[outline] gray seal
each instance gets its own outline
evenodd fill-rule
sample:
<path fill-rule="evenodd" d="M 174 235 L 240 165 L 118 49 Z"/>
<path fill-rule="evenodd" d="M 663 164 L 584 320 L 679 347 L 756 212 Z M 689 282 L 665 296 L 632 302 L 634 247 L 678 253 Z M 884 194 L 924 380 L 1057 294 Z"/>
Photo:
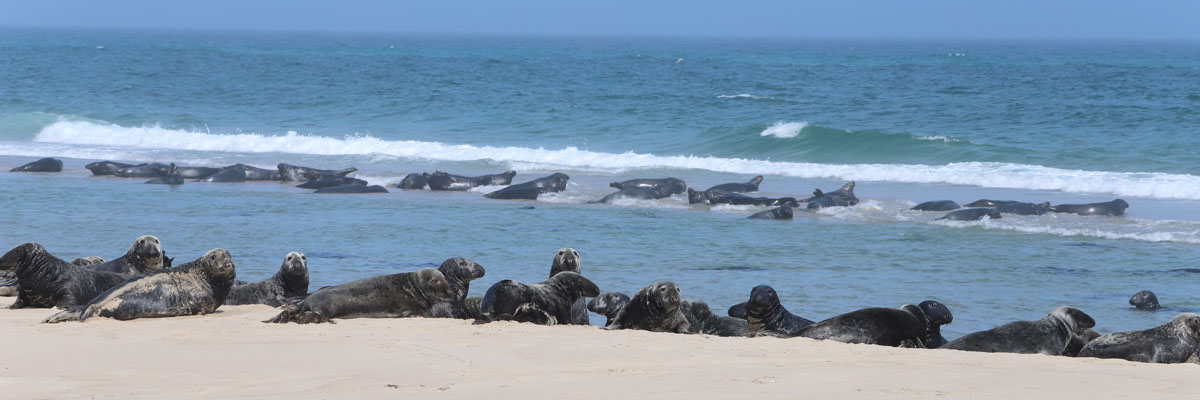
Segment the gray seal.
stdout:
<path fill-rule="evenodd" d="M 601 203 L 611 203 L 615 200 L 625 198 L 647 200 L 655 200 L 669 197 L 672 195 L 669 191 L 674 190 L 669 186 L 657 186 L 653 187 L 637 186 L 632 186 L 607 195 L 601 199 L 589 202 L 590 204 Z"/>
<path fill-rule="evenodd" d="M 417 317 L 425 315 L 431 307 L 440 302 L 448 300 L 450 296 L 448 283 L 444 275 L 436 269 L 427 268 L 415 272 L 401 273 L 369 277 L 337 285 L 320 288 L 297 304 L 288 304 L 280 314 L 263 322 L 268 323 L 281 323 L 294 322 L 302 324 L 315 323 L 333 323 L 332 319 Z"/>
<path fill-rule="evenodd" d="M 355 178 L 347 177 L 327 177 L 315 180 L 312 180 L 296 186 L 297 188 L 312 189 L 319 189 L 347 185 L 368 185 L 367 181 Z"/>
<path fill-rule="evenodd" d="M 79 257 L 72 260 L 71 263 L 78 266 L 86 266 L 96 264 L 100 264 L 105 262 L 103 258 L 99 256 L 88 256 L 86 257 Z"/>
<path fill-rule="evenodd" d="M 992 208 L 996 207 L 1000 205 L 1022 203 L 1018 201 L 1008 200 L 997 200 L 981 199 L 976 201 L 963 205 L 964 207 L 981 208 Z"/>
<path fill-rule="evenodd" d="M 1077 357 L 1085 346 L 1093 340 L 1101 336 L 1100 334 L 1091 329 L 1086 329 L 1077 336 L 1073 336 L 1066 349 L 1063 354 L 1064 356 L 1073 357 Z"/>
<path fill-rule="evenodd" d="M 1070 342 L 1087 330 L 1096 326 L 1093 318 L 1081 311 L 1071 307 L 1062 306 L 1056 308 L 1040 320 L 1011 322 L 992 329 L 968 334 L 941 347 L 943 349 L 983 352 L 993 352 L 1055 355 L 1062 355 L 1066 350 Z"/>
<path fill-rule="evenodd" d="M 246 181 L 281 181 L 282 179 L 278 169 L 270 169 L 260 168 L 239 163 L 230 166 L 222 167 L 218 172 L 233 168 L 241 169 L 244 173 Z"/>
<path fill-rule="evenodd" d="M 620 182 L 613 182 L 608 186 L 621 190 L 637 188 L 644 188 L 648 189 L 657 188 L 662 188 L 658 191 L 667 193 L 667 196 L 684 193 L 687 188 L 686 183 L 682 180 L 675 178 L 669 177 L 665 178 L 647 179 L 649 178 L 627 180 Z"/>
<path fill-rule="evenodd" d="M 1129 304 L 1138 309 L 1145 310 L 1156 310 L 1161 307 L 1157 296 L 1152 292 L 1148 290 L 1143 290 L 1133 295 L 1129 300 Z"/>
<path fill-rule="evenodd" d="M 445 260 L 438 269 L 446 279 L 449 287 L 449 299 L 436 304 L 426 313 L 425 317 L 444 318 L 469 319 L 465 307 L 465 302 L 471 281 L 482 277 L 487 273 L 481 265 L 465 258 L 458 257 Z"/>
<path fill-rule="evenodd" d="M 789 204 L 784 204 L 779 207 L 772 209 L 763 211 L 750 215 L 747 219 L 757 219 L 780 220 L 792 220 L 794 216 L 793 207 Z"/>
<path fill-rule="evenodd" d="M 797 332 L 796 336 L 822 340 L 830 340 L 844 343 L 869 344 L 897 347 L 924 347 L 923 340 L 927 332 L 927 319 L 920 307 L 906 303 L 898 309 L 886 308 L 867 308 L 836 316 L 810 325 Z"/>
<path fill-rule="evenodd" d="M 85 168 L 91 171 L 94 176 L 114 175 L 115 170 L 136 166 L 135 164 L 131 164 L 109 161 L 99 161 L 85 165 Z"/>
<path fill-rule="evenodd" d="M 177 170 L 180 177 L 184 179 L 198 179 L 206 177 L 216 173 L 220 171 L 220 168 L 208 167 L 178 167 Z"/>
<path fill-rule="evenodd" d="M 17 296 L 18 290 L 18 282 L 14 271 L 8 270 L 0 270 L 0 297 L 10 297 Z"/>
<path fill-rule="evenodd" d="M 630 301 L 630 296 L 617 292 L 605 292 L 592 299 L 587 305 L 587 309 L 592 312 L 605 316 L 606 318 L 605 326 L 611 325 L 614 319 L 619 313 Z"/>
<path fill-rule="evenodd" d="M 562 272 L 571 272 L 582 274 L 581 269 L 581 258 L 578 252 L 572 248 L 561 248 L 555 254 L 548 277 L 552 277 Z M 590 317 L 588 313 L 586 299 L 579 299 L 572 304 L 571 309 L 571 318 L 567 323 L 575 325 L 590 325 Z"/>
<path fill-rule="evenodd" d="M 748 335 L 748 323 L 745 319 L 741 319 L 732 317 L 723 317 L 714 314 L 706 303 L 699 301 L 684 301 L 680 306 L 688 320 L 693 332 L 726 337 L 744 337 Z"/>
<path fill-rule="evenodd" d="M 1018 203 L 1001 204 L 994 207 L 999 213 L 1004 214 L 1029 215 L 1042 215 L 1048 212 L 1051 203 L 1045 202 L 1036 204 L 1032 203 L 1028 203 L 1016 202 Z"/>
<path fill-rule="evenodd" d="M 412 173 L 405 176 L 399 183 L 388 187 L 394 187 L 406 190 L 419 190 L 427 187 L 427 182 L 424 177 L 424 174 L 418 173 Z"/>
<path fill-rule="evenodd" d="M 308 294 L 309 284 L 309 273 L 306 256 L 299 252 L 288 252 L 278 272 L 271 277 L 262 281 L 251 283 L 235 284 L 224 303 L 230 305 L 262 304 L 274 307 L 278 307 L 293 299 L 302 298 Z"/>
<path fill-rule="evenodd" d="M 681 291 L 678 285 L 669 281 L 661 281 L 638 290 L 632 297 L 628 304 L 619 311 L 615 318 L 603 329 L 612 330 L 629 329 L 659 332 L 686 333 L 695 333 L 694 329 L 681 308 Z"/>
<path fill-rule="evenodd" d="M 1118 332 L 1102 336 L 1087 343 L 1079 353 L 1079 357 L 1113 358 L 1146 363 L 1184 363 L 1195 354 L 1200 343 L 1200 315 L 1183 312 L 1166 324 L 1150 329 L 1138 331 Z"/>
<path fill-rule="evenodd" d="M 716 185 L 706 190 L 707 191 L 718 190 L 728 192 L 756 192 L 759 190 L 759 186 L 763 179 L 763 176 L 759 175 L 751 179 L 745 183 L 728 183 Z"/>
<path fill-rule="evenodd" d="M 758 197 L 753 197 L 737 193 L 718 190 L 703 191 L 701 192 L 690 188 L 687 189 L 689 204 L 695 204 L 716 205 L 720 204 L 741 205 L 770 206 L 780 206 L 784 204 L 796 204 L 797 200 L 791 197 L 776 198 Z"/>
<path fill-rule="evenodd" d="M 111 272 L 129 276 L 148 273 L 162 269 L 166 266 L 166 256 L 159 239 L 151 235 L 144 235 L 137 238 L 129 250 L 123 255 L 111 261 L 89 264 L 84 267 L 93 270 Z"/>
<path fill-rule="evenodd" d="M 813 323 L 813 321 L 797 316 L 788 311 L 781 303 L 776 291 L 769 285 L 760 285 L 753 288 L 748 301 L 732 306 L 727 313 L 732 317 L 746 319 L 748 323 L 748 336 L 752 337 L 761 335 L 783 337 L 795 337 L 799 331 Z"/>
<path fill-rule="evenodd" d="M 455 175 L 440 171 L 435 171 L 435 173 L 423 175 L 424 180 L 429 188 L 436 191 L 465 191 L 477 186 L 504 185 L 511 184 L 512 178 L 516 175 L 516 171 L 508 171 L 498 174 L 485 175 L 476 177 L 470 177 Z"/>
<path fill-rule="evenodd" d="M 151 179 L 145 182 L 147 184 L 163 184 L 175 186 L 176 185 L 182 185 L 184 181 L 175 163 L 170 164 L 167 172 L 165 176 Z"/>
<path fill-rule="evenodd" d="M 928 323 L 926 333 L 923 339 L 925 347 L 931 349 L 940 347 L 944 345 L 948 342 L 941 333 L 940 327 L 952 323 L 953 319 L 951 311 L 942 303 L 932 300 L 927 300 L 922 302 L 918 305 L 924 313 Z"/>
<path fill-rule="evenodd" d="M 1001 214 L 994 208 L 965 208 L 953 211 L 943 216 L 936 219 L 937 220 L 970 221 L 975 221 L 983 219 L 985 217 L 992 219 L 998 219 L 1002 218 Z"/>
<path fill-rule="evenodd" d="M 544 325 L 566 324 L 572 317 L 572 305 L 581 298 L 598 296 L 600 291 L 593 282 L 574 272 L 560 272 L 542 283 L 530 284 L 507 280 L 503 280 L 491 286 L 483 297 L 480 308 L 480 312 L 474 323 L 482 324 L 494 321 L 506 321 L 528 322 Z"/>
<path fill-rule="evenodd" d="M 167 176 L 166 175 L 169 169 L 169 165 L 158 163 L 151 163 L 147 164 L 140 164 L 135 166 L 118 169 L 113 171 L 114 176 L 125 178 L 154 178 Z"/>
<path fill-rule="evenodd" d="M 161 270 L 133 278 L 104 292 L 81 307 L 75 307 L 51 316 L 43 322 L 50 323 L 69 321 L 85 321 L 92 317 L 102 317 L 122 320 L 210 314 L 224 303 L 236 278 L 235 265 L 229 253 L 223 249 L 212 249 L 196 260 L 174 268 Z"/>
<path fill-rule="evenodd" d="M 963 207 L 951 200 L 937 200 L 935 201 L 929 201 L 918 204 L 909 210 L 926 211 L 952 211 Z"/>
<path fill-rule="evenodd" d="M 381 193 L 390 193 L 383 186 L 377 185 L 369 185 L 350 184 L 346 185 L 328 187 L 316 190 L 314 193 L 321 194 L 358 194 Z"/>
<path fill-rule="evenodd" d="M 237 165 L 222 168 L 218 171 L 205 177 L 199 178 L 196 182 L 234 183 L 247 182 L 247 175 L 245 170 Z"/>
<path fill-rule="evenodd" d="M 1107 202 L 1083 204 L 1063 204 L 1049 207 L 1049 211 L 1061 213 L 1070 213 L 1087 216 L 1091 215 L 1114 216 L 1121 216 L 1129 206 L 1127 202 L 1121 199 L 1117 199 Z"/>
<path fill-rule="evenodd" d="M 816 209 L 830 207 L 844 207 L 853 206 L 859 203 L 859 199 L 855 195 L 854 190 L 856 183 L 852 181 L 847 183 L 837 190 L 830 192 L 824 192 L 819 189 L 814 190 L 813 197 L 807 199 L 807 209 Z"/>
<path fill-rule="evenodd" d="M 43 158 L 36 161 L 31 162 L 15 168 L 11 169 L 10 172 L 62 172 L 63 163 L 61 160 L 53 158 Z"/>
<path fill-rule="evenodd" d="M 507 187 L 493 192 L 488 193 L 483 197 L 494 199 L 514 199 L 535 200 L 542 194 L 560 192 L 565 190 L 569 176 L 562 173 L 554 173 L 554 174 L 527 182 L 513 185 Z"/>
<path fill-rule="evenodd" d="M 322 170 L 311 168 L 291 165 L 286 163 L 277 164 L 280 180 L 287 182 L 295 181 L 299 182 L 303 182 L 315 179 L 319 179 L 326 177 L 337 177 L 344 176 L 357 171 L 357 168 L 352 167 L 340 170 Z M 315 178 L 313 173 L 317 174 Z"/>
<path fill-rule="evenodd" d="M 15 247 L 0 257 L 0 270 L 11 271 L 16 280 L 16 299 L 9 308 L 15 309 L 26 308 L 66 308 L 83 304 L 112 287 L 126 280 L 128 276 L 106 271 L 97 271 L 74 265 L 51 255 L 38 243 L 25 243 Z"/>

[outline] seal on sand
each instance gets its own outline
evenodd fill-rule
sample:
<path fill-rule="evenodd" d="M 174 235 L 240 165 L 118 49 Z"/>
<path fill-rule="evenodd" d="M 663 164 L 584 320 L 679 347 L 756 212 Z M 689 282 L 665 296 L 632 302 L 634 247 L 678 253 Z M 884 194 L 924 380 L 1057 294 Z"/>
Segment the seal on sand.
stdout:
<path fill-rule="evenodd" d="M 10 170 L 10 172 L 62 172 L 63 161 L 53 158 L 43 158 L 36 161 L 28 163 Z"/>
<path fill-rule="evenodd" d="M 449 287 L 445 276 L 436 269 L 428 268 L 414 272 L 401 273 L 369 277 L 334 286 L 322 287 L 297 304 L 289 305 L 279 315 L 262 322 L 271 323 L 333 323 L 332 318 L 383 318 L 416 317 L 425 315 L 434 304 L 450 299 Z"/>
<path fill-rule="evenodd" d="M 473 280 L 483 277 L 487 273 L 481 265 L 465 258 L 458 257 L 445 260 L 438 269 L 447 280 L 449 288 L 449 299 L 436 304 L 426 313 L 425 317 L 468 319 L 464 304 L 469 290 L 469 284 Z"/>
<path fill-rule="evenodd" d="M 992 329 L 969 334 L 948 343 L 940 348 L 945 349 L 986 352 L 1025 353 L 1038 353 L 1048 355 L 1062 355 L 1070 342 L 1076 337 L 1082 335 L 1084 331 L 1095 326 L 1094 319 L 1080 310 L 1070 307 L 1063 306 L 1055 309 L 1040 320 L 1011 322 Z"/>
<path fill-rule="evenodd" d="M 553 325 L 570 322 L 571 318 L 572 305 L 579 299 L 596 296 L 601 292 L 593 282 L 574 272 L 560 272 L 544 282 L 536 284 L 529 284 L 506 280 L 498 282 L 489 288 L 483 298 L 475 325 L 496 321 L 508 320 L 520 322 L 529 322 L 545 325 Z"/>
<path fill-rule="evenodd" d="M 306 257 L 302 252 L 288 252 L 278 272 L 268 279 L 253 283 L 239 284 L 234 286 L 228 296 L 225 303 L 229 305 L 262 304 L 274 307 L 279 307 L 289 300 L 308 295 L 309 281 L 309 274 Z"/>
<path fill-rule="evenodd" d="M 1200 315 L 1183 312 L 1166 324 L 1150 329 L 1138 331 L 1119 332 L 1101 336 L 1087 343 L 1079 353 L 1079 357 L 1115 358 L 1138 362 L 1157 363 L 1184 363 L 1195 353 L 1200 342 Z"/>
<path fill-rule="evenodd" d="M 617 316 L 604 328 L 609 330 L 630 329 L 653 331 L 657 332 L 694 333 L 692 326 L 681 308 L 681 290 L 675 283 L 668 281 L 661 281 L 638 290 L 632 297 L 628 304 L 620 310 Z"/>

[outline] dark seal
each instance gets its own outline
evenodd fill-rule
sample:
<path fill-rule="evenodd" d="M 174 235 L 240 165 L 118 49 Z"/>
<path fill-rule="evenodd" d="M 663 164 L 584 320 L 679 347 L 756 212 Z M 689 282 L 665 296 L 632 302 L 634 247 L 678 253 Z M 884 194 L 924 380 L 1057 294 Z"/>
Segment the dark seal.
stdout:
<path fill-rule="evenodd" d="M 1088 216 L 1092 215 L 1113 216 L 1121 216 L 1129 206 L 1127 202 L 1121 199 L 1116 199 L 1108 202 L 1084 204 L 1063 204 L 1049 207 L 1049 211 L 1061 213 L 1070 213 Z"/>
<path fill-rule="evenodd" d="M 145 182 L 147 184 L 152 184 L 181 185 L 185 182 L 175 163 L 171 163 L 165 176 L 151 179 Z"/>
<path fill-rule="evenodd" d="M 926 333 L 923 339 L 926 348 L 934 349 L 944 345 L 948 342 L 941 333 L 940 327 L 952 323 L 953 316 L 950 310 L 942 303 L 932 300 L 927 300 L 922 302 L 918 305 L 924 313 L 928 323 Z"/>
<path fill-rule="evenodd" d="M 63 163 L 61 160 L 53 158 L 43 158 L 36 161 L 28 163 L 10 170 L 10 172 L 62 172 Z"/>
<path fill-rule="evenodd" d="M 1111 358 L 1150 363 L 1184 363 L 1195 354 L 1200 343 L 1200 314 L 1184 313 L 1177 316 L 1166 324 L 1150 329 L 1138 331 L 1119 332 L 1101 336 L 1087 343 L 1079 353 L 1079 357 Z"/>
<path fill-rule="evenodd" d="M 614 319 L 619 313 L 630 301 L 630 296 L 617 292 L 605 292 L 592 299 L 587 305 L 587 309 L 592 312 L 605 316 L 606 318 L 605 326 L 611 325 Z"/>
<path fill-rule="evenodd" d="M 13 271 L 17 281 L 17 298 L 9 308 L 67 308 L 84 304 L 109 289 L 125 281 L 129 276 L 112 272 L 95 270 L 75 265 L 53 256 L 38 243 L 25 243 L 10 250 L 0 258 L 0 270 Z"/>
<path fill-rule="evenodd" d="M 750 215 L 747 219 L 757 219 L 780 220 L 792 220 L 794 216 L 794 212 L 793 207 L 789 204 L 785 204 L 781 206 L 773 209 L 763 211 Z"/>
<path fill-rule="evenodd" d="M 554 173 L 554 174 L 527 182 L 513 185 L 507 187 L 493 192 L 488 193 L 483 197 L 494 199 L 513 199 L 536 200 L 540 194 L 560 192 L 565 190 L 569 176 L 562 173 Z"/>
<path fill-rule="evenodd" d="M 154 178 L 167 176 L 166 175 L 169 169 L 169 165 L 158 163 L 151 163 L 147 164 L 141 164 L 134 166 L 118 169 L 112 172 L 114 176 L 125 178 Z"/>
<path fill-rule="evenodd" d="M 992 208 L 996 207 L 1000 205 L 1022 203 L 1018 201 L 1006 200 L 997 200 L 981 199 L 976 201 L 963 205 L 964 207 L 981 208 Z"/>
<path fill-rule="evenodd" d="M 1018 203 L 1001 204 L 994 207 L 1000 214 L 1031 215 L 1042 215 L 1049 211 L 1050 203 L 1046 202 L 1036 204 L 1032 203 L 1028 203 L 1016 202 Z"/>
<path fill-rule="evenodd" d="M 574 272 L 560 272 L 544 282 L 536 284 L 530 284 L 507 280 L 503 280 L 491 286 L 484 295 L 480 307 L 480 312 L 474 323 L 481 324 L 496 321 L 507 321 L 528 322 L 544 325 L 566 324 L 572 319 L 572 305 L 581 298 L 598 296 L 600 291 L 593 282 Z"/>
<path fill-rule="evenodd" d="M 127 253 L 111 261 L 85 265 L 90 270 L 111 272 L 129 276 L 148 273 L 164 268 L 166 260 L 165 253 L 158 238 L 150 235 L 144 235 L 137 238 Z"/>
<path fill-rule="evenodd" d="M 1138 309 L 1145 310 L 1156 310 L 1161 307 L 1157 296 L 1152 292 L 1148 290 L 1143 290 L 1133 295 L 1129 300 L 1129 304 Z"/>
<path fill-rule="evenodd" d="M 763 179 L 763 176 L 759 175 L 751 179 L 745 183 L 728 183 L 716 185 L 706 190 L 707 191 L 716 190 L 728 192 L 756 192 L 759 190 L 759 186 Z"/>
<path fill-rule="evenodd" d="M 552 277 L 562 272 L 571 272 L 582 274 L 581 267 L 581 258 L 578 252 L 572 248 L 561 248 L 556 253 L 550 269 L 549 277 Z M 572 304 L 571 315 L 571 319 L 566 323 L 577 325 L 590 325 L 590 318 L 587 308 L 586 299 L 580 299 Z"/>
<path fill-rule="evenodd" d="M 1073 336 L 1066 349 L 1063 354 L 1064 356 L 1073 357 L 1077 357 L 1085 346 L 1093 340 L 1101 336 L 1100 334 L 1091 329 L 1086 329 L 1077 336 Z"/>
<path fill-rule="evenodd" d="M 939 348 L 944 349 L 984 352 L 994 352 L 1054 355 L 1062 355 L 1072 340 L 1096 325 L 1094 319 L 1085 313 L 1075 308 L 1062 306 L 1057 308 L 1040 320 L 1011 322 L 989 330 L 972 333 L 950 342 Z"/>
<path fill-rule="evenodd" d="M 284 304 L 290 299 L 296 299 L 307 295 L 309 286 L 309 273 L 305 254 L 298 252 L 288 252 L 278 272 L 271 277 L 262 281 L 235 285 L 224 303 L 230 305 L 261 304 L 278 307 Z"/>
<path fill-rule="evenodd" d="M 446 279 L 449 287 L 449 298 L 436 304 L 426 313 L 425 317 L 468 319 L 465 302 L 471 281 L 482 277 L 487 273 L 481 265 L 465 258 L 458 257 L 445 260 L 438 269 Z"/>
<path fill-rule="evenodd" d="M 210 314 L 224 303 L 236 278 L 234 263 L 229 253 L 223 249 L 212 249 L 196 260 L 174 268 L 161 270 L 133 278 L 104 292 L 81 307 L 74 307 L 50 317 L 43 322 L 50 323 L 69 321 L 85 321 L 92 317 L 102 317 L 123 320 Z"/>
<path fill-rule="evenodd" d="M 744 319 L 729 317 L 723 317 L 714 314 L 706 303 L 699 301 L 684 301 L 680 306 L 688 320 L 693 332 L 726 337 L 744 337 L 748 335 L 748 322 Z"/>
<path fill-rule="evenodd" d="M 94 176 L 114 175 L 115 170 L 136 166 L 135 164 L 131 164 L 109 161 L 99 161 L 85 165 L 85 168 L 91 171 Z"/>
<path fill-rule="evenodd" d="M 407 175 L 397 184 L 394 187 L 406 190 L 417 190 L 427 188 L 427 182 L 425 179 L 423 174 L 417 173 L 412 173 Z"/>
<path fill-rule="evenodd" d="M 419 317 L 425 315 L 433 305 L 449 299 L 449 287 L 445 276 L 436 269 L 428 268 L 414 272 L 393 274 L 369 277 L 334 286 L 322 287 L 297 304 L 287 305 L 284 311 L 264 323 L 334 323 L 331 319 Z"/>
<path fill-rule="evenodd" d="M 609 194 L 598 200 L 588 202 L 592 204 L 599 203 L 611 203 L 616 200 L 621 199 L 626 199 L 655 200 L 669 197 L 673 194 L 669 191 L 674 190 L 669 186 L 657 186 L 653 187 L 634 186 Z"/>
<path fill-rule="evenodd" d="M 731 307 L 728 312 L 731 317 L 747 319 L 748 323 L 748 336 L 762 336 L 792 337 L 797 335 L 799 331 L 813 323 L 813 321 L 794 315 L 782 305 L 776 292 L 771 286 L 760 285 L 753 288 L 748 301 Z"/>
<path fill-rule="evenodd" d="M 816 209 L 830 207 L 844 207 L 853 206 L 859 203 L 859 199 L 855 195 L 854 190 L 856 183 L 852 181 L 847 183 L 837 190 L 830 192 L 824 192 L 817 188 L 813 193 L 813 197 L 807 199 L 808 202 L 807 209 Z"/>
<path fill-rule="evenodd" d="M 612 330 L 629 329 L 659 332 L 688 333 L 695 332 L 688 319 L 681 307 L 681 292 L 679 286 L 672 282 L 666 281 L 661 281 L 638 290 L 631 298 L 628 304 L 620 310 L 616 316 L 604 329 Z"/>
<path fill-rule="evenodd" d="M 998 219 L 1002 218 L 1001 214 L 994 208 L 965 208 L 953 211 L 943 216 L 936 219 L 937 220 L 970 221 L 974 221 L 981 220 L 985 217 L 992 219 Z"/>
<path fill-rule="evenodd" d="M 352 167 L 340 170 L 322 170 L 311 168 L 291 165 L 286 163 L 281 163 L 277 165 L 280 180 L 289 182 L 294 181 L 299 182 L 303 182 L 316 179 L 321 179 L 325 177 L 337 177 L 344 176 L 357 171 L 357 168 Z M 317 174 L 315 179 L 312 173 Z"/>
<path fill-rule="evenodd" d="M 239 183 L 247 181 L 246 171 L 238 165 L 221 168 L 219 171 L 197 180 L 199 182 L 233 183 Z"/>
<path fill-rule="evenodd" d="M 867 308 L 840 315 L 812 324 L 797 332 L 796 336 L 822 340 L 828 340 L 846 343 L 869 344 L 897 347 L 924 347 L 923 340 L 927 332 L 927 319 L 920 307 L 909 304 L 898 309 L 886 308 Z"/>
<path fill-rule="evenodd" d="M 368 185 L 367 181 L 355 178 L 347 177 L 326 177 L 309 181 L 296 186 L 297 188 L 312 189 L 320 189 L 339 186 L 350 185 Z"/>
<path fill-rule="evenodd" d="M 440 171 L 436 171 L 432 174 L 424 174 L 423 177 L 427 185 L 431 190 L 440 191 L 465 191 L 477 186 L 504 185 L 511 184 L 512 179 L 516 173 L 515 171 L 508 171 L 498 174 L 485 175 L 476 177 L 470 177 L 455 175 Z"/>
<path fill-rule="evenodd" d="M 938 200 L 936 201 L 929 201 L 918 204 L 909 210 L 926 211 L 952 211 L 963 207 L 951 200 Z"/>
<path fill-rule="evenodd" d="M 621 190 L 637 188 L 663 188 L 659 190 L 670 195 L 684 193 L 687 188 L 686 183 L 680 179 L 668 177 L 669 178 L 645 179 L 633 179 L 620 182 L 613 182 L 608 186 Z"/>
<path fill-rule="evenodd" d="M 351 184 L 349 185 L 345 185 L 322 188 L 315 191 L 314 193 L 321 194 L 358 194 L 381 193 L 390 193 L 383 186 L 377 185 L 366 186 L 368 185 Z"/>
<path fill-rule="evenodd" d="M 784 204 L 796 204 L 797 200 L 791 197 L 776 198 L 760 197 L 752 197 L 738 193 L 716 190 L 704 191 L 700 192 L 690 188 L 687 189 L 689 204 L 695 204 L 716 205 L 720 204 L 741 205 L 770 206 L 780 206 Z"/>

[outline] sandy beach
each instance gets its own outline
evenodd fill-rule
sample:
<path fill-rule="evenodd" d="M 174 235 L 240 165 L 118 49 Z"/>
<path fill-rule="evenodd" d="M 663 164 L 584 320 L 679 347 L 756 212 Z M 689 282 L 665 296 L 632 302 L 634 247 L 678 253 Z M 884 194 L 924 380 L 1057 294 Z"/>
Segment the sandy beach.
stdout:
<path fill-rule="evenodd" d="M 40 324 L 52 309 L 1 310 L 0 332 L 7 343 L 0 354 L 7 362 L 0 377 L 0 397 L 19 399 L 48 398 L 557 398 L 657 399 L 668 398 L 974 398 L 1195 398 L 1200 395 L 1199 365 L 1153 365 L 1109 360 L 892 348 L 813 341 L 808 339 L 734 338 L 627 331 L 608 332 L 594 327 L 566 326 L 549 327 L 505 322 L 473 327 L 468 321 L 423 319 L 346 319 L 332 325 L 261 324 L 276 312 L 267 306 L 226 306 L 213 315 L 127 321 L 96 319 L 84 323 Z M 5 308 L 14 298 L 2 298 Z"/>

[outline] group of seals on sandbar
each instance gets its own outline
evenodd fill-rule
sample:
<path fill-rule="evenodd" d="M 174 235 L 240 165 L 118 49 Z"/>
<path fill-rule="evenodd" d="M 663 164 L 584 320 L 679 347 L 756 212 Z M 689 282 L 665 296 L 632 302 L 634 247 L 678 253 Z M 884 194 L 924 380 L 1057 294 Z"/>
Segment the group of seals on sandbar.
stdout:
<path fill-rule="evenodd" d="M 1121 199 L 1104 202 L 1084 204 L 1068 204 L 1052 205 L 1048 202 L 1036 203 L 1007 200 L 995 200 L 981 199 L 964 205 L 960 205 L 952 200 L 942 200 L 923 202 L 911 208 L 912 210 L 927 211 L 951 211 L 938 220 L 972 221 L 980 220 L 986 217 L 992 219 L 1002 218 L 1002 214 L 1031 215 L 1041 215 L 1051 212 L 1084 215 L 1121 216 L 1129 206 L 1127 202 Z"/>
<path fill-rule="evenodd" d="M 753 337 L 804 338 L 886 346 L 1128 359 L 1141 362 L 1176 363 L 1190 360 L 1200 344 L 1200 315 L 1184 312 L 1162 326 L 1140 331 L 1119 332 L 1101 336 L 1094 331 L 1095 319 L 1073 307 L 1059 306 L 1039 320 L 1011 322 L 947 342 L 939 328 L 954 321 L 949 308 L 933 299 L 896 308 L 878 307 L 860 309 L 815 322 L 787 311 L 773 287 L 762 285 L 752 288 L 747 301 L 728 308 L 728 317 L 715 315 L 703 301 L 684 301 L 680 286 L 665 280 L 645 286 L 631 296 L 617 292 L 605 292 L 582 274 L 580 253 L 569 247 L 556 251 L 547 280 L 533 284 L 504 279 L 490 286 L 483 297 L 467 297 L 470 282 L 486 275 L 483 266 L 463 257 L 449 258 L 437 268 L 368 277 L 308 292 L 309 270 L 304 253 L 288 252 L 277 274 L 255 284 L 238 281 L 232 256 L 225 249 L 213 249 L 196 259 L 173 268 L 158 239 L 148 235 L 137 238 L 126 254 L 108 263 L 77 265 L 55 257 L 38 243 L 22 243 L 0 257 L 0 273 L 15 275 L 16 299 L 11 308 L 60 308 L 43 322 L 85 321 L 97 317 L 120 320 L 210 314 L 225 304 L 265 304 L 283 309 L 264 323 L 333 323 L 335 319 L 423 317 L 468 319 L 479 325 L 495 321 L 518 321 L 544 325 L 589 324 L 587 310 L 606 316 L 605 330 L 628 329 L 689 334 Z M 1151 292 L 1139 292 L 1129 303 L 1137 305 L 1158 301 Z"/>

